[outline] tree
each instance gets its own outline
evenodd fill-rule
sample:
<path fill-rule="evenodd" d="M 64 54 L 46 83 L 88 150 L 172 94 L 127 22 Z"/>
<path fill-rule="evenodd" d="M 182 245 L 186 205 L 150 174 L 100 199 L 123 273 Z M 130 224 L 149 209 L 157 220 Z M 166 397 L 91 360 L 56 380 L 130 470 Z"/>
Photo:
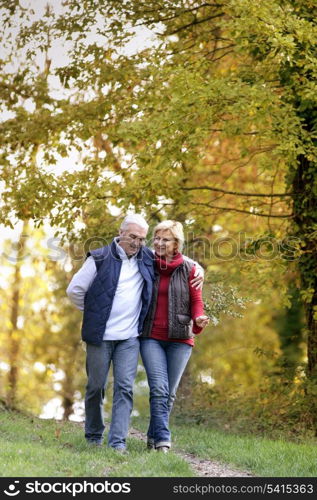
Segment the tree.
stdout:
<path fill-rule="evenodd" d="M 54 397 L 59 396 L 64 412 L 63 418 L 67 419 L 74 411 L 74 403 L 82 400 L 85 373 L 84 368 L 84 353 L 80 337 L 81 314 L 70 303 L 65 291 L 74 268 L 70 271 L 65 271 L 62 261 L 52 260 L 51 249 L 44 248 L 45 234 L 41 229 L 34 230 L 31 223 L 24 223 L 15 249 L 10 241 L 5 242 L 2 268 L 5 272 L 2 278 L 4 282 L 0 295 L 1 312 L 0 329 L 1 333 L 0 340 L 3 364 L 0 374 L 4 373 L 1 397 L 9 408 L 27 409 L 39 414 L 44 404 Z"/>
<path fill-rule="evenodd" d="M 10 308 L 10 325 L 8 329 L 8 360 L 9 364 L 8 379 L 8 388 L 6 396 L 6 403 L 8 408 L 15 408 L 17 397 L 18 371 L 18 361 L 21 344 L 21 334 L 23 334 L 18 324 L 19 314 L 20 316 L 21 284 L 21 266 L 25 253 L 26 233 L 28 226 L 27 222 L 25 222 L 19 239 L 12 286 L 12 294 Z"/>
<path fill-rule="evenodd" d="M 2 395 L 6 400 L 7 408 L 23 408 L 39 412 L 44 399 L 52 397 L 53 393 L 52 371 L 45 363 L 45 358 L 47 347 L 43 350 L 39 350 L 39 339 L 50 334 L 51 327 L 44 317 L 50 298 L 48 283 L 49 278 L 43 271 L 43 263 L 39 257 L 43 232 L 38 230 L 31 238 L 31 223 L 24 222 L 15 249 L 11 241 L 5 241 L 2 257 L 2 268 L 4 272 L 2 278 L 2 285 L 0 296 L 2 312 L 0 324 L 1 334 L 0 340 L 2 353 L 2 360 L 4 364 L 1 368 L 4 372 Z"/>
<path fill-rule="evenodd" d="M 294 376 L 296 373 L 296 368 L 302 363 L 302 346 L 304 342 L 303 335 L 304 321 L 302 304 L 300 300 L 299 290 L 293 285 L 289 288 L 290 306 L 276 311 L 274 321 L 279 335 L 282 354 L 281 364 Z"/>
<path fill-rule="evenodd" d="M 18 3 L 2 2 L 4 21 L 4 40 L 9 56 L 26 51 L 30 59 L 16 71 L 5 71 L 0 89 L 4 107 L 13 116 L 1 124 L 1 147 L 5 188 L 2 221 L 9 223 L 9 213 L 26 214 L 39 222 L 49 214 L 53 223 L 72 231 L 75 218 L 83 215 L 88 223 L 90 215 L 96 221 L 106 205 L 111 213 L 111 204 L 123 211 L 127 209 L 144 210 L 149 218 L 173 217 L 186 222 L 188 232 L 195 228 L 200 238 L 212 243 L 215 238 L 213 227 L 216 222 L 232 234 L 245 231 L 246 237 L 238 254 L 238 270 L 252 269 L 262 288 L 275 272 L 275 280 L 288 290 L 282 273 L 290 272 L 300 278 L 301 295 L 306 313 L 307 345 L 307 392 L 312 405 L 312 414 L 316 415 L 315 401 L 317 360 L 316 205 L 316 96 L 314 78 L 316 70 L 316 7 L 312 0 L 265 0 L 258 5 L 250 0 L 230 0 L 226 3 L 184 0 L 168 1 L 135 1 L 67 0 L 62 15 L 48 9 L 43 19 L 32 22 L 30 12 L 20 8 Z M 32 74 L 30 62 L 36 60 L 36 48 L 46 47 L 46 54 L 59 38 L 69 41 L 68 62 L 50 66 L 44 79 L 45 68 Z M 72 147 L 84 153 L 82 170 L 58 175 L 46 172 L 48 165 L 56 162 L 59 155 L 67 155 Z M 142 27 L 156 34 L 152 46 L 146 46 L 133 54 L 127 54 L 127 44 Z M 275 242 L 280 258 L 255 265 L 251 260 L 241 262 L 241 255 L 251 255 L 260 248 L 268 248 Z M 56 97 L 48 85 L 48 73 L 60 77 L 64 97 Z M 42 152 L 41 165 L 28 167 L 34 148 Z M 7 30 L 16 23 L 20 31 L 16 43 L 11 41 Z M 35 104 L 34 111 L 27 111 L 22 102 L 28 96 Z M 107 237 L 112 228 L 99 226 L 99 235 Z M 17 165 L 16 174 L 12 175 L 12 163 Z M 209 255 L 205 266 L 213 265 Z M 116 222 L 115 217 L 107 215 L 106 219 Z"/>
<path fill-rule="evenodd" d="M 85 377 L 84 347 L 80 337 L 80 327 L 82 315 L 70 302 L 66 294 L 66 289 L 74 272 L 78 270 L 80 262 L 74 262 L 70 270 L 66 271 L 64 266 L 59 262 L 50 260 L 47 264 L 47 270 L 51 277 L 51 286 L 52 290 L 51 305 L 51 310 L 46 313 L 48 323 L 51 324 L 51 336 L 49 342 L 47 336 L 43 335 L 39 344 L 39 348 L 46 352 L 44 359 L 47 365 L 51 365 L 55 367 L 55 372 L 61 372 L 62 376 L 60 380 L 60 389 L 55 392 L 60 398 L 63 411 L 63 419 L 67 420 L 74 412 L 74 404 L 83 400 Z"/>

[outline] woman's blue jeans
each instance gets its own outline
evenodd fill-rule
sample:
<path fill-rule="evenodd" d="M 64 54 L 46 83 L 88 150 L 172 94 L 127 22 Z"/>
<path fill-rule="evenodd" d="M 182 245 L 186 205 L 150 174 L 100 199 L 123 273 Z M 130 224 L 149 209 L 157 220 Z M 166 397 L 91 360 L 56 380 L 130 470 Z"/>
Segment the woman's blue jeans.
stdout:
<path fill-rule="evenodd" d="M 86 368 L 88 377 L 85 400 L 85 411 L 86 415 L 85 424 L 85 436 L 88 442 L 101 443 L 103 439 L 103 435 L 105 427 L 104 422 L 103 408 L 105 389 L 111 361 L 113 365 L 113 390 L 112 413 L 110 428 L 108 436 L 108 446 L 115 448 L 126 448 L 126 437 L 128 432 L 130 417 L 133 405 L 133 384 L 136 376 L 139 352 L 139 337 L 134 337 L 120 341 L 103 341 L 100 346 L 87 344 Z"/>
<path fill-rule="evenodd" d="M 154 442 L 156 448 L 160 446 L 171 446 L 171 434 L 169 428 L 169 416 L 176 396 L 176 392 L 182 376 L 192 352 L 192 346 L 186 343 L 167 341 L 162 341 L 150 338 L 140 338 L 140 350 L 142 359 L 147 375 L 150 392 L 150 422 L 147 434 L 149 440 Z"/>

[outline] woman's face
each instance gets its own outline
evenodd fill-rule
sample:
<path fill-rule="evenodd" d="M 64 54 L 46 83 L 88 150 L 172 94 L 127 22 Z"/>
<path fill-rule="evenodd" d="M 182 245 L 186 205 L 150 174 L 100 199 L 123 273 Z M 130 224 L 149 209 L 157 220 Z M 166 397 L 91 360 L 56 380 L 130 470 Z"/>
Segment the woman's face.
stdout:
<path fill-rule="evenodd" d="M 154 240 L 154 249 L 157 254 L 161 257 L 170 258 L 174 256 L 177 251 L 178 245 L 170 230 L 159 230 L 155 233 Z"/>

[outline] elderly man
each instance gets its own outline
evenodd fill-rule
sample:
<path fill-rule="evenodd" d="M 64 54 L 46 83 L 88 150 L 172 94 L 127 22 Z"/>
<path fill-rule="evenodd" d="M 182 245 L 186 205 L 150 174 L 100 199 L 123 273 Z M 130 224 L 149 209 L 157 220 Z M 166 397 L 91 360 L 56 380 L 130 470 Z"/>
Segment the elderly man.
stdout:
<path fill-rule="evenodd" d="M 154 277 L 153 252 L 144 245 L 149 225 L 140 214 L 127 215 L 121 225 L 119 234 L 111 244 L 89 252 L 83 266 L 73 277 L 67 289 L 67 294 L 75 306 L 83 311 L 82 338 L 87 343 L 86 366 L 88 380 L 85 399 L 85 435 L 87 442 L 96 445 L 102 445 L 104 429 L 103 409 L 104 393 L 111 362 L 113 366 L 114 385 L 111 422 L 108 437 L 108 445 L 120 452 L 126 452 L 126 440 L 133 403 L 133 385 L 137 369 L 139 350 L 139 338 L 151 300 Z M 203 278 L 197 277 L 196 284 Z"/>

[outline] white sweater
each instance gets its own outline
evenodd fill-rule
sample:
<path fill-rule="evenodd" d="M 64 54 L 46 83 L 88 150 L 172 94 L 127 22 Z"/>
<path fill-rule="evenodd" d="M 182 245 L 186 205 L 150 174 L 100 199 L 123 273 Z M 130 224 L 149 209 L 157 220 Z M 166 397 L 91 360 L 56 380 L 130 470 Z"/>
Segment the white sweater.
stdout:
<path fill-rule="evenodd" d="M 138 321 L 142 305 L 141 296 L 144 283 L 144 279 L 139 271 L 138 264 L 136 256 L 128 257 L 122 248 L 115 239 L 118 253 L 122 261 L 121 269 L 118 283 L 115 295 L 113 301 L 110 315 L 106 324 L 103 340 L 124 340 L 129 338 L 138 336 Z M 67 295 L 75 306 L 82 311 L 84 310 L 84 298 L 97 273 L 96 266 L 93 257 L 89 256 L 86 260 L 81 268 L 73 277 L 66 291 Z"/>

